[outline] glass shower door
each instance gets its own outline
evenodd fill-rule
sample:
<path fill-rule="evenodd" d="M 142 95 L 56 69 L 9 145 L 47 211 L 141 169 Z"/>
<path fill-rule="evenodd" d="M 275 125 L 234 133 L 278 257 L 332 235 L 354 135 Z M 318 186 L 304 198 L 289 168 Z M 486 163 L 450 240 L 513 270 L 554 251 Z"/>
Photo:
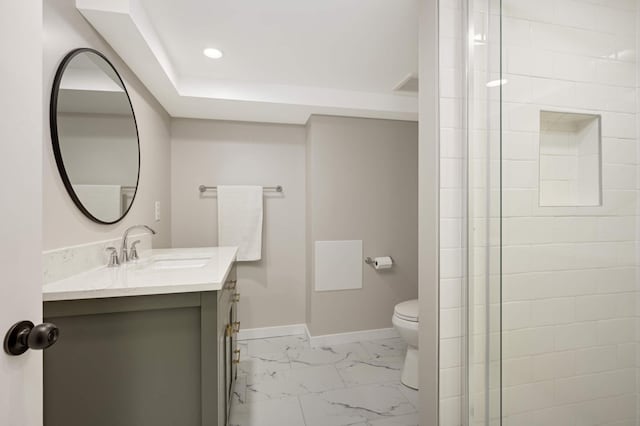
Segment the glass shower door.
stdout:
<path fill-rule="evenodd" d="M 637 91 L 637 1 L 540 0 L 468 0 L 467 99 L 468 182 L 467 337 L 467 415 L 469 425 L 557 426 L 576 425 L 637 425 L 637 420 L 637 249 L 638 218 Z"/>
<path fill-rule="evenodd" d="M 467 240 L 468 252 L 466 277 L 468 281 L 466 299 L 468 316 L 466 333 L 468 342 L 467 353 L 468 379 L 467 420 L 469 425 L 498 425 L 501 417 L 501 196 L 501 93 L 503 81 L 500 66 L 500 27 L 501 23 L 500 4 L 490 0 L 468 0 L 466 13 L 467 36 L 467 100 L 466 104 L 467 170 Z"/>

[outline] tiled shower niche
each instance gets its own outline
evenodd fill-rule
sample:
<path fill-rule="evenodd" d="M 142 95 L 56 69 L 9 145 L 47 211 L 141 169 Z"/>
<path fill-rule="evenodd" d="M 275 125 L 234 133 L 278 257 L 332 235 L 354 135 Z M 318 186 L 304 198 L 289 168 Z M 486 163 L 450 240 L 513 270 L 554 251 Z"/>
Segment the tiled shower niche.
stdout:
<path fill-rule="evenodd" d="M 597 206 L 601 204 L 601 115 L 564 112 L 540 111 L 539 204 L 544 207 L 553 206 Z"/>

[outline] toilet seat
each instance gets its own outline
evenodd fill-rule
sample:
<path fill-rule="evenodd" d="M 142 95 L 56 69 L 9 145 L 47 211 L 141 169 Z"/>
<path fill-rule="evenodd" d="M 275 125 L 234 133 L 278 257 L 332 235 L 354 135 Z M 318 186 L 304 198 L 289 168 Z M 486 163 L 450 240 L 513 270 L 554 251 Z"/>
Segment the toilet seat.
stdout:
<path fill-rule="evenodd" d="M 419 322 L 419 311 L 418 300 L 414 299 L 400 303 L 395 306 L 394 313 L 395 316 L 400 319 L 411 322 Z"/>

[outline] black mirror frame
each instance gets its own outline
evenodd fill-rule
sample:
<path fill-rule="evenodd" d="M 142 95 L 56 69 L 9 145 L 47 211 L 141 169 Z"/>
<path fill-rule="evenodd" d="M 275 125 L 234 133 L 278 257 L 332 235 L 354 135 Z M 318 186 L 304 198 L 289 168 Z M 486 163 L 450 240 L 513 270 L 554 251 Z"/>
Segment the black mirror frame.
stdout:
<path fill-rule="evenodd" d="M 53 151 L 57 166 L 59 172 L 67 192 L 79 210 L 89 219 L 99 224 L 109 225 L 118 223 L 126 217 L 134 203 L 138 192 L 140 180 L 141 157 L 140 140 L 137 122 L 134 109 L 130 97 L 123 80 L 114 65 L 108 60 L 104 54 L 92 48 L 79 48 L 71 51 L 65 56 L 57 69 L 53 84 L 50 103 L 50 127 Z M 61 151 L 58 131 L 57 114 L 58 95 L 62 78 L 67 67 L 73 58 L 79 54 L 85 52 L 89 52 L 95 54 L 100 57 L 112 68 L 119 80 L 127 97 L 131 110 L 136 131 L 136 135 L 138 150 L 138 170 L 135 190 L 130 204 L 125 212 L 117 220 L 109 222 L 98 219 L 90 212 L 84 206 L 74 190 L 65 167 Z"/>

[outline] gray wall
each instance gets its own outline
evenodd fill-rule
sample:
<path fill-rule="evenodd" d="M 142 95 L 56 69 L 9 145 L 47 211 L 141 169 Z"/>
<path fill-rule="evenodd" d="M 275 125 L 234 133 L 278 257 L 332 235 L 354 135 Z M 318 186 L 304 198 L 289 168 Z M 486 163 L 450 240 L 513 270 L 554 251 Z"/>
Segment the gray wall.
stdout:
<path fill-rule="evenodd" d="M 166 247 L 170 245 L 170 121 L 169 116 L 138 79 L 75 9 L 75 0 L 48 0 L 44 2 L 44 84 L 43 103 L 48 106 L 55 72 L 62 58 L 70 51 L 79 47 L 92 47 L 106 55 L 120 73 L 131 97 L 137 120 L 141 146 L 141 160 L 142 164 L 139 191 L 135 202 L 127 217 L 120 224 L 109 226 L 95 224 L 81 214 L 68 196 L 58 173 L 51 146 L 47 107 L 44 120 L 43 203 L 43 242 L 45 250 L 119 237 L 127 226 L 143 222 L 154 227 L 159 233 L 154 239 L 154 247 Z M 161 222 L 154 222 L 154 201 L 161 201 Z"/>
<path fill-rule="evenodd" d="M 392 327 L 391 320 L 395 303 L 418 297 L 418 132 L 417 123 L 397 121 L 320 116 L 313 116 L 308 124 L 307 145 L 307 274 L 308 302 L 307 321 L 312 335 L 320 335 Z M 364 256 L 392 255 L 396 263 L 393 269 L 381 273 L 364 264 L 363 289 L 325 292 L 314 292 L 313 252 L 315 240 L 363 240 Z"/>
<path fill-rule="evenodd" d="M 256 262 L 240 262 L 238 268 L 239 287 L 242 297 L 238 316 L 244 329 L 305 323 L 305 237 L 304 233 L 305 183 L 305 130 L 303 126 L 183 119 L 175 119 L 172 123 L 172 239 L 174 247 L 214 246 L 218 244 L 217 225 L 217 198 L 211 193 L 201 196 L 197 189 L 200 184 L 213 185 L 232 184 L 283 185 L 284 194 L 266 194 L 264 209 L 263 260 Z"/>
<path fill-rule="evenodd" d="M 263 261 L 242 263 L 237 267 L 242 303 L 239 313 L 243 328 L 253 328 L 308 323 L 313 335 L 391 327 L 391 317 L 396 303 L 417 297 L 417 124 L 398 121 L 319 117 L 311 118 L 308 127 L 206 120 L 172 119 L 172 241 L 174 247 L 217 246 L 217 199 L 214 194 L 199 195 L 198 185 L 245 184 L 284 185 L 285 193 L 265 195 Z M 319 293 L 313 291 L 313 262 L 308 262 L 314 240 L 362 239 L 367 255 L 391 254 L 398 263 L 393 270 L 377 273 L 368 267 L 364 267 L 364 289 Z"/>

